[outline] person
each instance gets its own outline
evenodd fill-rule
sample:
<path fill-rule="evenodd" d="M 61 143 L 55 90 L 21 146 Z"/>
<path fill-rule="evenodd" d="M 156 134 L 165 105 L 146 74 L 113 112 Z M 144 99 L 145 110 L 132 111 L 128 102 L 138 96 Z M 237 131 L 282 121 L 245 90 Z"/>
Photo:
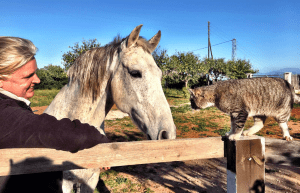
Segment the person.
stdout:
<path fill-rule="evenodd" d="M 67 118 L 59 120 L 52 116 L 47 114 L 38 115 L 33 113 L 30 107 L 30 103 L 29 99 L 34 96 L 34 86 L 41 82 L 36 73 L 37 67 L 35 56 L 37 49 L 31 41 L 23 38 L 2 36 L 0 39 L 0 126 L 0 149 L 7 148 L 50 148 L 58 150 L 68 151 L 74 153 L 80 150 L 90 148 L 100 143 L 105 143 L 109 142 L 108 138 L 100 133 L 95 127 L 82 123 L 78 120 L 71 120 Z M 29 192 L 34 192 L 32 188 L 28 183 L 31 179 L 40 179 L 46 176 L 54 178 L 49 180 L 50 185 L 46 184 L 41 191 L 46 193 L 48 188 L 49 192 L 61 192 L 62 190 L 56 188 L 61 187 L 62 172 L 49 172 L 45 174 L 31 174 L 21 175 L 17 177 L 19 181 L 25 180 L 24 186 L 31 189 Z M 8 186 L 13 183 L 7 182 L 3 192 L 15 192 L 16 185 Z M 23 192 L 25 187 L 21 187 Z"/>

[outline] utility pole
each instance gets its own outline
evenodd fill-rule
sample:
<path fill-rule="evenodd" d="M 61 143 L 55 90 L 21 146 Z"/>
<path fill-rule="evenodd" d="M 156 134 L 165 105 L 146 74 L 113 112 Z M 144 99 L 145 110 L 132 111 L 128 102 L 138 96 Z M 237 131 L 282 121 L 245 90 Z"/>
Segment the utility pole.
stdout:
<path fill-rule="evenodd" d="M 208 20 L 208 59 L 210 59 L 210 55 L 211 55 L 211 59 L 213 60 L 212 49 L 211 50 L 210 36 L 210 23 Z"/>
<path fill-rule="evenodd" d="M 232 61 L 235 61 L 236 57 L 236 39 L 232 39 Z"/>

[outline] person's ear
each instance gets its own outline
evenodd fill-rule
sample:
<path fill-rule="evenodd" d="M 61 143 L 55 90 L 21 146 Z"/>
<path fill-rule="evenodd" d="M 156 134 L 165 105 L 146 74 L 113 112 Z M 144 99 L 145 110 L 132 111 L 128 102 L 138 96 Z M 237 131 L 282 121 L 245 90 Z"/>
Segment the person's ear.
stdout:
<path fill-rule="evenodd" d="M 4 87 L 3 86 L 3 80 L 0 79 L 0 88 Z"/>

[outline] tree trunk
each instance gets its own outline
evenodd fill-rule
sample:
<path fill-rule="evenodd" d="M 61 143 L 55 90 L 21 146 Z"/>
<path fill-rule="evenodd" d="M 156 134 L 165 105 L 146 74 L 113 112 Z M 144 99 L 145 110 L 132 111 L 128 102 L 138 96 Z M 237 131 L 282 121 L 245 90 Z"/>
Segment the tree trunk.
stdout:
<path fill-rule="evenodd" d="M 185 87 L 188 88 L 188 80 L 185 80 Z"/>

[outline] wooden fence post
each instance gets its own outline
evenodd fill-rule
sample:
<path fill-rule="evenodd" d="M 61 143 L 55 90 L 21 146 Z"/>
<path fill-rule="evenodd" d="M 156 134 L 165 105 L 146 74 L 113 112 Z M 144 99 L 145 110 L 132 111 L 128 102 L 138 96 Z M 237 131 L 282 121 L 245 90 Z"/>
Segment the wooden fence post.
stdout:
<path fill-rule="evenodd" d="M 227 192 L 230 193 L 248 193 L 246 192 L 265 193 L 265 138 L 256 136 L 250 137 L 244 137 L 242 136 L 239 140 L 233 141 L 228 140 L 228 138 L 224 137 L 224 154 L 227 159 Z"/>
<path fill-rule="evenodd" d="M 291 85 L 291 79 L 292 73 L 290 72 L 285 72 L 284 75 L 284 79 L 290 83 Z"/>

